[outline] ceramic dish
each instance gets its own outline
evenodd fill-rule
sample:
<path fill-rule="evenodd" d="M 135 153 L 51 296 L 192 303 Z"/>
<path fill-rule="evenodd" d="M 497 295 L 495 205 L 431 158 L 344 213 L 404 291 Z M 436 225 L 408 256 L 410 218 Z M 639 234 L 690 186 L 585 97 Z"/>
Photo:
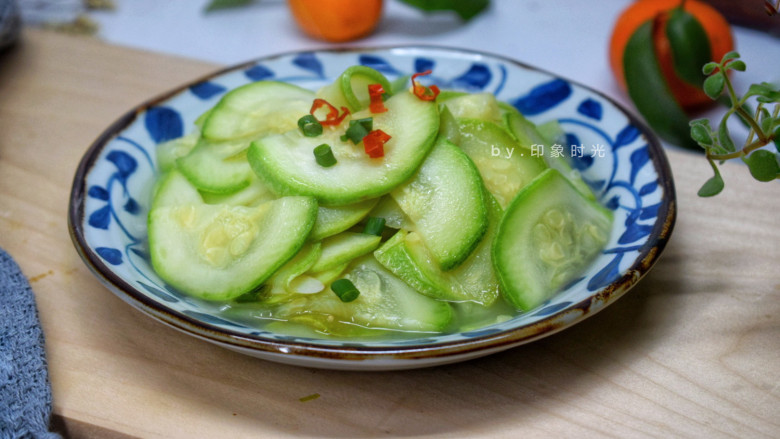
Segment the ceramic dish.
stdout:
<path fill-rule="evenodd" d="M 641 123 L 609 98 L 588 88 L 506 58 L 483 53 L 436 47 L 419 46 L 289 53 L 257 60 L 212 74 L 133 109 L 106 130 L 86 152 L 75 175 L 68 220 L 74 244 L 88 267 L 107 288 L 137 309 L 166 324 L 191 335 L 237 351 L 265 359 L 304 366 L 367 370 L 414 368 L 454 362 L 498 352 L 555 333 L 599 311 L 630 289 L 655 263 L 670 236 L 675 218 L 675 195 L 670 169 L 657 138 Z M 602 202 L 616 213 L 609 244 L 578 280 L 536 309 L 503 322 L 472 331 L 400 340 L 347 342 L 277 334 L 217 316 L 218 304 L 206 303 L 181 294 L 161 281 L 150 267 L 146 247 L 146 220 L 150 189 L 155 178 L 155 145 L 189 131 L 197 117 L 215 104 L 226 91 L 251 81 L 270 79 L 290 82 L 313 90 L 328 83 L 350 65 L 363 64 L 379 70 L 390 79 L 433 68 L 433 81 L 442 88 L 491 93 L 510 103 L 536 123 L 557 119 L 565 130 L 570 144 L 579 146 L 572 160 Z"/>

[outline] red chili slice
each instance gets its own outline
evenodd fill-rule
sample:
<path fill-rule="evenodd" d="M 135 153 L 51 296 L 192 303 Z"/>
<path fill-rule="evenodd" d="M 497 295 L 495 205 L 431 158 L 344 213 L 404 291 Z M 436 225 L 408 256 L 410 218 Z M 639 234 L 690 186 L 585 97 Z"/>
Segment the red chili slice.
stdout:
<path fill-rule="evenodd" d="M 341 106 L 342 113 L 339 115 L 338 109 L 324 99 L 316 98 L 318 99 L 314 99 L 313 104 L 309 112 L 316 117 L 315 112 L 323 107 L 329 109 L 323 121 L 318 118 L 318 122 L 322 125 L 327 126 L 336 126 L 342 123 L 345 117 L 350 113 L 348 108 Z"/>
<path fill-rule="evenodd" d="M 416 81 L 417 77 L 431 74 L 433 70 L 429 70 L 412 75 L 411 80 L 413 88 L 413 92 L 415 96 L 422 100 L 427 101 L 432 101 L 436 99 L 440 92 L 439 88 L 435 85 L 428 87 L 424 86 L 420 84 Z"/>
<path fill-rule="evenodd" d="M 368 84 L 368 91 L 370 99 L 369 109 L 371 113 L 382 113 L 387 111 L 387 109 L 384 105 L 383 100 L 383 95 L 385 92 L 381 84 Z"/>
<path fill-rule="evenodd" d="M 370 132 L 362 139 L 365 151 L 370 158 L 379 158 L 384 156 L 384 144 L 391 139 L 391 136 L 381 130 L 377 129 Z"/>

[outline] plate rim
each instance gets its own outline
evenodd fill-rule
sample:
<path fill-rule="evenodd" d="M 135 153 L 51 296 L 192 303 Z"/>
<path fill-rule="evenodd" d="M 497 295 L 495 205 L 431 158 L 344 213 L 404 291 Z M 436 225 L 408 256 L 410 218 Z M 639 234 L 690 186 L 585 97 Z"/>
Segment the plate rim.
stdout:
<path fill-rule="evenodd" d="M 89 146 L 80 160 L 74 176 L 69 199 L 68 226 L 71 239 L 80 257 L 104 287 L 135 308 L 166 325 L 201 339 L 230 347 L 262 353 L 283 354 L 299 358 L 308 357 L 337 361 L 438 359 L 442 362 L 461 356 L 468 356 L 480 350 L 505 350 L 549 336 L 576 324 L 609 306 L 638 283 L 657 261 L 671 236 L 677 216 L 675 187 L 670 165 L 662 144 L 653 131 L 635 114 L 611 97 L 585 84 L 500 54 L 477 50 L 440 45 L 412 44 L 406 45 L 354 46 L 286 51 L 256 58 L 212 71 L 141 102 L 126 112 L 106 128 Z M 305 53 L 373 53 L 399 50 L 423 52 L 434 51 L 490 58 L 528 70 L 541 73 L 552 79 L 561 79 L 608 102 L 626 116 L 630 124 L 637 128 L 647 141 L 650 158 L 664 193 L 656 221 L 649 235 L 653 241 L 643 245 L 634 261 L 623 276 L 579 302 L 557 311 L 533 323 L 510 329 L 466 339 L 429 344 L 385 347 L 314 344 L 298 340 L 286 340 L 282 341 L 247 335 L 202 321 L 170 309 L 143 294 L 111 270 L 100 257 L 87 245 L 83 227 L 85 215 L 86 177 L 109 142 L 130 125 L 146 110 L 183 92 L 193 85 L 264 62 Z"/>

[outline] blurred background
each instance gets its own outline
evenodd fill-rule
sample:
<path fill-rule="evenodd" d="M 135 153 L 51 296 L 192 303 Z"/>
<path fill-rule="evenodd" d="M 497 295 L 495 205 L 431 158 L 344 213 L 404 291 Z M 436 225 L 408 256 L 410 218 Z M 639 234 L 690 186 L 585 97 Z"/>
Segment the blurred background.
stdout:
<path fill-rule="evenodd" d="M 358 23 L 371 29 L 357 36 L 336 35 L 342 42 L 326 41 L 322 35 L 315 36 L 294 19 L 292 8 L 296 3 L 307 9 L 307 0 L 16 0 L 22 20 L 27 25 L 94 38 L 113 44 L 227 65 L 276 53 L 336 46 L 373 46 L 403 44 L 431 44 L 479 50 L 506 56 L 590 86 L 631 107 L 631 101 L 621 90 L 609 65 L 609 42 L 614 27 L 622 12 L 634 2 L 627 0 L 604 0 L 595 3 L 569 0 L 468 0 L 449 3 L 485 3 L 486 7 L 467 20 L 452 11 L 425 11 L 411 3 L 426 4 L 425 0 L 414 2 L 395 0 L 359 0 Z M 735 46 L 749 66 L 748 71 L 735 77 L 735 87 L 744 89 L 752 82 L 780 80 L 780 17 L 768 14 L 774 3 L 766 0 L 707 0 L 731 22 Z M 321 21 L 326 31 L 339 31 L 344 25 L 329 22 L 324 11 L 311 11 L 315 25 Z M 12 1 L 0 0 L 5 10 L 5 28 L 11 28 Z M 380 13 L 374 16 L 368 11 L 370 3 L 379 3 Z M 702 116 L 716 115 L 719 109 L 708 109 Z M 315 0 L 309 3 L 328 3 Z"/>

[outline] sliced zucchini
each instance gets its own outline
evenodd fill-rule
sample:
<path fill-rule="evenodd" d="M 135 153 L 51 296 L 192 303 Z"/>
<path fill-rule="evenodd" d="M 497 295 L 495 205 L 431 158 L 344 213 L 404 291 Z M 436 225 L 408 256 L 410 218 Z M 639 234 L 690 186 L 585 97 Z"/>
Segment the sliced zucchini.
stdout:
<path fill-rule="evenodd" d="M 538 306 L 553 295 L 562 287 L 576 278 L 581 272 L 604 247 L 611 233 L 612 211 L 585 197 L 557 170 L 549 168 L 521 191 L 507 208 L 496 234 L 493 246 L 493 261 L 505 298 L 517 308 L 526 311 Z"/>
<path fill-rule="evenodd" d="M 196 145 L 200 137 L 200 132 L 197 130 L 189 134 L 157 145 L 156 150 L 157 165 L 159 170 L 163 172 L 167 172 L 175 167 L 177 159 L 188 155 Z"/>
<path fill-rule="evenodd" d="M 360 233 L 348 232 L 344 232 L 326 239 L 322 243 L 322 251 L 320 256 L 316 263 L 310 267 L 312 272 L 325 272 L 344 265 L 359 257 L 369 253 L 376 249 L 379 245 L 381 239 L 379 236 Z"/>
<path fill-rule="evenodd" d="M 328 206 L 343 205 L 381 196 L 412 176 L 432 146 L 438 130 L 439 118 L 435 104 L 418 99 L 410 93 L 399 93 L 386 101 L 387 112 L 373 115 L 373 129 L 380 129 L 392 137 L 384 146 L 384 158 L 370 158 L 364 151 L 362 142 L 358 145 L 339 139 L 346 128 L 346 123 L 336 128 L 327 128 L 320 137 L 306 137 L 297 129 L 283 134 L 266 136 L 254 142 L 248 152 L 249 162 L 256 173 L 267 181 L 278 194 L 289 195 L 308 195 L 316 197 L 322 204 Z M 313 149 L 324 142 L 330 145 L 338 162 L 331 167 L 323 167 L 316 162 Z M 371 115 L 358 113 L 353 116 L 357 118 Z"/>
<path fill-rule="evenodd" d="M 509 132 L 516 138 L 519 143 L 527 148 L 532 148 L 535 144 L 537 148 L 541 145 L 542 157 L 547 165 L 558 170 L 585 196 L 595 200 L 595 196 L 591 189 L 583 179 L 579 171 L 571 167 L 565 155 L 552 150 L 552 145 L 565 136 L 557 121 L 552 121 L 538 127 L 516 111 L 504 113 L 504 123 Z"/>
<path fill-rule="evenodd" d="M 325 285 L 328 285 L 342 276 L 342 275 L 348 267 L 350 263 L 346 263 L 328 270 L 327 271 L 317 272 L 312 271 L 309 274 L 321 282 Z"/>
<path fill-rule="evenodd" d="M 320 282 L 315 291 L 308 289 L 300 289 L 302 276 L 317 262 L 321 255 L 322 251 L 320 243 L 308 243 L 301 248 L 296 255 L 277 270 L 266 282 L 266 289 L 263 293 L 261 301 L 265 304 L 269 305 L 288 301 L 302 293 L 307 294 L 321 291 L 325 288 L 324 284 Z"/>
<path fill-rule="evenodd" d="M 207 192 L 201 192 L 202 197 L 207 204 L 224 204 L 231 205 L 256 206 L 265 202 L 276 198 L 275 194 L 265 185 L 266 184 L 252 173 L 248 186 L 236 192 L 225 194 L 218 194 Z"/>
<path fill-rule="evenodd" d="M 442 106 L 440 109 L 440 119 L 439 136 L 444 138 L 457 145 L 460 145 L 460 136 L 459 125 L 457 120 L 447 106 Z"/>
<path fill-rule="evenodd" d="M 471 158 L 478 169 L 488 190 L 497 200 L 504 209 L 521 188 L 528 184 L 531 180 L 547 168 L 542 156 L 533 156 L 532 151 L 524 148 L 511 137 L 505 130 L 495 123 L 480 120 L 468 119 L 458 119 L 458 146 Z"/>
<path fill-rule="evenodd" d="M 436 98 L 436 102 L 439 104 L 443 104 L 452 99 L 463 96 L 465 96 L 469 93 L 453 90 L 448 90 L 444 89 L 446 90 L 441 90 L 439 94 Z"/>
<path fill-rule="evenodd" d="M 187 155 L 178 159 L 176 163 L 178 168 L 196 188 L 202 191 L 220 194 L 229 194 L 248 187 L 253 177 L 253 172 L 246 159 L 245 151 L 249 144 L 244 141 L 235 141 L 215 143 L 202 138 L 191 152 Z"/>
<path fill-rule="evenodd" d="M 197 118 L 194 123 L 196 127 L 198 127 L 199 131 L 202 131 L 203 126 L 206 120 L 211 113 L 215 107 L 211 107 Z"/>
<path fill-rule="evenodd" d="M 208 300 L 230 300 L 258 287 L 282 265 L 296 254 L 303 244 L 314 222 L 316 214 L 316 201 L 309 197 L 288 197 L 268 202 L 252 208 L 242 206 L 210 205 L 204 203 L 198 194 L 198 200 L 191 199 L 195 188 L 173 170 L 160 187 L 148 219 L 149 248 L 152 265 L 161 278 L 174 287 L 193 296 Z"/>
<path fill-rule="evenodd" d="M 371 84 L 381 84 L 386 93 L 392 93 L 392 88 L 390 83 L 384 75 L 376 70 L 366 66 L 356 65 L 348 68 L 337 78 L 335 82 L 320 89 L 317 93 L 317 97 L 324 99 L 337 108 L 345 106 L 353 113 L 357 112 L 368 107 L 370 100 L 367 87 Z"/>
<path fill-rule="evenodd" d="M 334 335 L 344 335 L 345 326 L 356 325 L 365 328 L 383 329 L 412 332 L 440 332 L 446 328 L 453 316 L 452 308 L 445 302 L 435 300 L 420 294 L 383 268 L 371 255 L 358 259 L 344 277 L 350 280 L 360 292 L 359 297 L 352 302 L 344 303 L 329 288 L 320 293 L 302 297 L 281 305 L 273 311 L 275 317 L 307 324 L 314 327 L 321 332 Z"/>
<path fill-rule="evenodd" d="M 203 202 L 199 191 L 180 173 L 175 169 L 163 175 L 158 181 L 153 193 L 152 202 L 150 210 L 168 206 L 175 206 L 193 204 L 199 204 Z"/>
<path fill-rule="evenodd" d="M 385 219 L 385 226 L 394 229 L 400 229 L 413 230 L 414 226 L 395 201 L 389 194 L 380 198 L 376 206 L 369 212 L 368 216 L 381 218 Z"/>
<path fill-rule="evenodd" d="M 566 134 L 558 121 L 554 119 L 543 123 L 536 125 L 536 131 L 549 143 L 556 143 L 563 144 L 567 143 Z"/>
<path fill-rule="evenodd" d="M 393 190 L 391 196 L 414 225 L 416 231 L 430 251 L 432 257 L 442 270 L 449 270 L 459 265 L 469 256 L 485 233 L 488 225 L 482 182 L 478 171 L 470 159 L 457 146 L 440 137 L 433 149 L 421 166 L 414 178 Z"/>
<path fill-rule="evenodd" d="M 544 145 L 549 146 L 550 142 L 548 138 L 544 137 L 538 130 L 536 125 L 516 110 L 514 111 L 507 111 L 502 115 L 504 128 L 512 135 L 522 147 L 530 150 L 535 145 Z"/>
<path fill-rule="evenodd" d="M 493 197 L 487 194 L 489 226 L 488 231 L 477 247 L 461 265 L 450 271 L 443 271 L 434 263 L 432 257 L 417 233 L 400 230 L 373 254 L 381 264 L 419 292 L 435 299 L 459 302 L 467 301 L 486 306 L 492 305 L 499 296 L 499 284 L 492 265 L 491 254 L 492 242 L 502 214 L 500 207 Z"/>
<path fill-rule="evenodd" d="M 254 137 L 270 133 L 280 133 L 296 128 L 299 117 L 309 113 L 314 97 L 313 92 L 291 84 L 273 81 L 258 81 L 237 88 L 225 94 L 207 115 L 203 121 L 202 133 L 203 137 L 212 141 L 223 141 Z"/>
<path fill-rule="evenodd" d="M 377 203 L 378 199 L 370 199 L 363 201 L 347 205 L 330 207 L 322 206 L 319 207 L 316 221 L 311 233 L 309 239 L 313 241 L 318 241 L 346 230 L 358 223 L 372 210 Z"/>
<path fill-rule="evenodd" d="M 464 94 L 460 96 L 454 96 L 443 101 L 443 105 L 445 105 L 456 119 L 471 119 L 482 120 L 497 123 L 502 123 L 502 118 L 501 111 L 498 102 L 493 94 L 489 93 L 475 93 L 473 94 Z"/>

